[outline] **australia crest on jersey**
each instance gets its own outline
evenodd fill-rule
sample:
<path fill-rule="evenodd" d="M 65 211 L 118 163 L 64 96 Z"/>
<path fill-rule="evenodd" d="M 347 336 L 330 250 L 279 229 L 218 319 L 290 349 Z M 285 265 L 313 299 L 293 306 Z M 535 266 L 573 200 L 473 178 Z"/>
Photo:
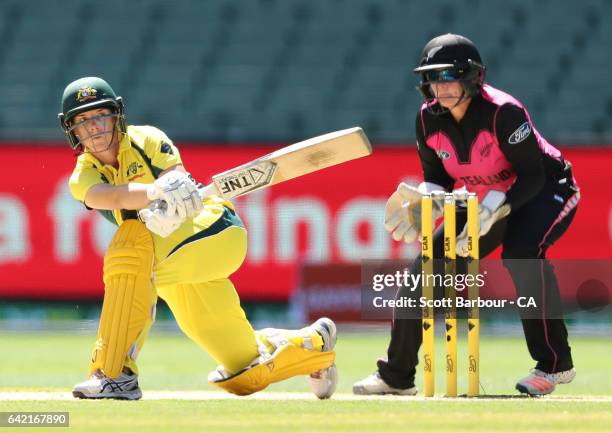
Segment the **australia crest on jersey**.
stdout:
<path fill-rule="evenodd" d="M 128 167 L 126 171 L 126 176 L 128 177 L 128 181 L 133 181 L 133 180 L 144 176 L 145 174 L 144 172 L 139 174 L 139 172 L 143 167 L 142 165 L 136 162 L 132 162 Z"/>

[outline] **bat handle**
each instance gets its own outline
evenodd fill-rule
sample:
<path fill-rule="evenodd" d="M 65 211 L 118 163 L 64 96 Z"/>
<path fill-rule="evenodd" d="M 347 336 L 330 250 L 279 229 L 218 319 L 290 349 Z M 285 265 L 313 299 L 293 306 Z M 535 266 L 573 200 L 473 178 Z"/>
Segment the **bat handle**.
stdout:
<path fill-rule="evenodd" d="M 201 199 L 203 199 L 208 196 L 213 195 L 218 195 L 218 192 L 214 183 L 198 188 L 198 193 Z M 153 209 L 159 209 L 165 211 L 167 207 L 166 201 L 160 200 L 156 200 L 153 204 Z"/>
<path fill-rule="evenodd" d="M 217 190 L 214 183 L 211 183 L 197 190 L 201 198 L 204 198 L 208 196 L 218 194 Z"/>

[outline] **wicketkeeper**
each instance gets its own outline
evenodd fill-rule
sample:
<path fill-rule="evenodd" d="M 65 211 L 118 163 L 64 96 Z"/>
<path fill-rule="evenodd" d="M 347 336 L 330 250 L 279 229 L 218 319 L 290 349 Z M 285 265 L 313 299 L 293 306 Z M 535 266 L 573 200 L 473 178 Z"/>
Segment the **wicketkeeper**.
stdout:
<path fill-rule="evenodd" d="M 462 186 L 479 197 L 480 257 L 484 258 L 501 244 L 504 263 L 509 270 L 519 296 L 534 296 L 549 305 L 559 305 L 559 288 L 552 268 L 545 258 L 547 249 L 563 235 L 573 219 L 580 196 L 568 161 L 535 128 L 526 108 L 513 97 L 485 83 L 485 67 L 476 46 L 464 36 L 448 34 L 433 38 L 423 49 L 419 65 L 413 71 L 421 76 L 419 88 L 425 100 L 416 117 L 416 132 L 418 152 L 422 165 L 424 182 L 415 187 L 402 183 L 388 201 L 385 216 L 385 228 L 392 233 L 394 240 L 416 241 L 420 226 L 420 199 L 423 194 L 438 191 L 450 192 L 454 187 Z M 569 383 L 576 376 L 563 318 L 550 316 L 542 306 L 539 317 L 523 318 L 522 323 L 529 351 L 536 364 L 529 375 L 518 381 L 516 388 L 521 392 L 533 395 L 550 394 L 558 384 Z M 419 319 L 401 319 L 401 312 L 395 312 L 387 359 L 379 360 L 377 372 L 354 385 L 353 391 L 358 394 L 417 394 L 414 384 L 419 348 L 422 342 L 422 325 Z M 457 256 L 467 257 L 466 212 L 457 213 Z M 434 258 L 444 258 L 443 226 L 434 233 L 433 247 Z M 437 201 L 434 205 L 434 219 L 442 215 L 442 203 Z M 420 257 L 411 273 L 420 274 Z"/>
<path fill-rule="evenodd" d="M 200 197 L 196 183 L 184 168 L 178 149 L 162 131 L 151 126 L 127 126 L 123 101 L 102 78 L 86 77 L 70 83 L 63 92 L 60 122 L 69 144 L 79 155 L 69 182 L 71 194 L 89 209 L 96 209 L 118 227 L 104 257 L 104 298 L 97 338 L 88 369 L 88 380 L 74 386 L 73 395 L 80 398 L 140 399 L 142 394 L 138 384 L 138 367 L 136 361 L 155 317 L 156 296 L 162 297 L 170 307 L 182 331 L 212 356 L 221 365 L 209 375 L 209 382 L 235 394 L 246 395 L 263 389 L 271 383 L 297 375 L 309 375 L 310 386 L 318 397 L 327 398 L 334 392 L 337 381 L 335 358 L 336 327 L 331 320 L 324 318 L 301 330 L 293 331 L 270 328 L 255 332 L 247 320 L 229 276 L 240 267 L 246 255 L 247 233 L 232 203 L 215 196 Z"/>

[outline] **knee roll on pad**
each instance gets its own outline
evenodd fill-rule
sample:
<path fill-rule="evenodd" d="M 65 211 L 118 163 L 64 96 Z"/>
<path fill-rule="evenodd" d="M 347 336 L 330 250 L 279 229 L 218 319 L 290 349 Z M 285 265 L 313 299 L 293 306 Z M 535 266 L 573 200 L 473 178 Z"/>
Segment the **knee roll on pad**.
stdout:
<path fill-rule="evenodd" d="M 209 374 L 209 383 L 219 387 L 231 393 L 242 396 L 251 394 L 265 388 L 270 384 L 298 375 L 306 375 L 330 367 L 335 359 L 335 351 L 323 352 L 307 350 L 290 343 L 278 348 L 269 358 L 260 357 L 248 367 L 227 378 L 223 378 L 216 372 Z"/>
<path fill-rule="evenodd" d="M 133 346 L 138 337 L 154 320 L 155 292 L 152 282 L 152 275 L 154 255 L 153 237 L 141 222 L 134 220 L 128 220 L 119 227 L 109 246 L 104 258 L 104 276 L 105 292 L 97 339 L 90 365 L 90 373 L 100 368 L 108 377 L 114 378 L 120 375 L 129 351 L 133 358 L 138 352 Z"/>

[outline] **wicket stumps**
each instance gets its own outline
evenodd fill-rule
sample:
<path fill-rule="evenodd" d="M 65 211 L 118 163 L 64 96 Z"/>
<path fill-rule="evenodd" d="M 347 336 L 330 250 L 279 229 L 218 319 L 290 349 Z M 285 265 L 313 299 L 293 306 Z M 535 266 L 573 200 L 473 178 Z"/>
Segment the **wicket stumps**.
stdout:
<path fill-rule="evenodd" d="M 478 307 L 472 305 L 468 310 L 468 359 L 469 363 L 468 376 L 468 397 L 473 397 L 479 395 L 479 377 L 480 365 L 479 348 L 480 324 Z M 476 276 L 479 272 L 479 230 L 478 199 L 475 194 L 470 194 L 467 199 L 468 249 L 468 274 Z M 479 287 L 475 284 L 468 286 L 468 299 L 475 302 L 479 296 Z"/>
<path fill-rule="evenodd" d="M 422 265 L 423 276 L 422 295 L 427 300 L 434 299 L 434 284 L 425 276 L 433 274 L 433 232 L 435 221 L 433 221 L 433 200 L 443 200 L 444 230 L 444 272 L 454 276 L 456 272 L 456 201 L 467 201 L 467 213 L 468 273 L 474 276 L 478 274 L 478 265 L 479 251 L 478 246 L 479 234 L 478 199 L 475 193 L 457 192 L 450 193 L 435 192 L 422 197 L 421 204 Z M 445 309 L 446 363 L 446 397 L 457 397 L 457 315 L 455 303 L 456 295 L 455 287 L 447 286 L 444 295 L 452 307 Z M 431 397 L 435 395 L 435 327 L 433 306 L 428 306 L 423 309 L 422 323 L 423 333 L 424 396 Z M 479 392 L 479 319 L 477 307 L 470 307 L 467 312 L 468 320 L 468 397 L 478 396 Z M 479 297 L 478 286 L 473 284 L 468 287 L 468 299 L 475 300 Z"/>
<path fill-rule="evenodd" d="M 435 386 L 434 349 L 434 310 L 433 306 L 426 306 L 423 310 L 422 317 L 424 380 L 424 396 L 429 397 L 434 395 Z M 432 196 L 428 195 L 421 198 L 422 262 L 422 269 L 423 275 L 429 275 L 433 274 L 433 222 Z M 434 287 L 428 279 L 424 278 L 422 285 L 422 296 L 426 299 L 434 299 L 433 292 Z"/>

